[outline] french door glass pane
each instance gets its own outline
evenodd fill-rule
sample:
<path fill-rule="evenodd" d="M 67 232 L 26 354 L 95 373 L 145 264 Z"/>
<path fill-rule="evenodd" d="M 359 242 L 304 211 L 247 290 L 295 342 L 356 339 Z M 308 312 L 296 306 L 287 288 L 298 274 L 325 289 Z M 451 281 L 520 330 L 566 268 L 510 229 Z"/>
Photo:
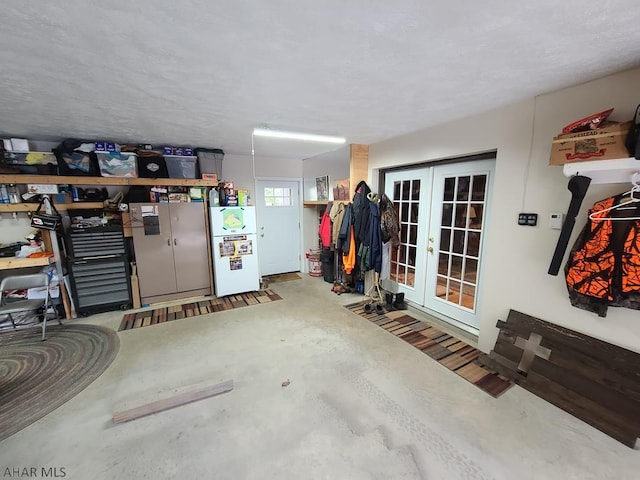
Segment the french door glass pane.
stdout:
<path fill-rule="evenodd" d="M 451 226 L 451 224 L 453 216 L 453 204 L 448 203 L 444 203 L 446 204 L 443 204 L 442 219 L 441 225 L 444 226 Z"/>
<path fill-rule="evenodd" d="M 477 175 L 473 177 L 472 198 L 473 201 L 481 201 L 481 202 L 485 201 L 485 197 L 486 193 L 485 191 L 486 187 L 486 182 L 487 178 L 486 175 Z"/>

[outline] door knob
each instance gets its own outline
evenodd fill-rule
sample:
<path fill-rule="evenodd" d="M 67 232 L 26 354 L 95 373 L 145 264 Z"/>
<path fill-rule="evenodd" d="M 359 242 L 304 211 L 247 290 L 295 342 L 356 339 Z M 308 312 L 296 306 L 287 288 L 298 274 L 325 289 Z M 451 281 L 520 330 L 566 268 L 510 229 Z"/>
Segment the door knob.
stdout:
<path fill-rule="evenodd" d="M 427 247 L 429 248 L 427 249 L 429 253 L 433 253 L 434 251 L 433 247 L 429 246 L 431 247 Z"/>
<path fill-rule="evenodd" d="M 259 236 L 264 237 L 264 233 L 263 233 Z"/>
<path fill-rule="evenodd" d="M 435 240 L 435 238 L 433 237 L 429 237 L 429 242 L 434 242 Z"/>

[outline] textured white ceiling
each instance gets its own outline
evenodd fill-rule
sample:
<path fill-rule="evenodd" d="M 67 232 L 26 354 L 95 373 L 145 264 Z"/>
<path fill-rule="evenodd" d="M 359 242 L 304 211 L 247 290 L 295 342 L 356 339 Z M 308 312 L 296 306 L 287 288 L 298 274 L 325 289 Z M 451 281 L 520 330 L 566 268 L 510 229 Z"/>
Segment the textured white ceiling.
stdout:
<path fill-rule="evenodd" d="M 640 65 L 640 2 L 634 0 L 587 2 L 583 1 L 443 0 L 237 0 L 233 1 L 119 0 L 3 0 L 0 36 L 0 134 L 54 140 L 66 137 L 218 147 L 235 154 L 250 154 L 252 129 L 256 126 L 346 136 L 348 143 L 368 144 Z M 305 158 L 333 147 L 261 139 L 256 142 L 256 155 Z"/>

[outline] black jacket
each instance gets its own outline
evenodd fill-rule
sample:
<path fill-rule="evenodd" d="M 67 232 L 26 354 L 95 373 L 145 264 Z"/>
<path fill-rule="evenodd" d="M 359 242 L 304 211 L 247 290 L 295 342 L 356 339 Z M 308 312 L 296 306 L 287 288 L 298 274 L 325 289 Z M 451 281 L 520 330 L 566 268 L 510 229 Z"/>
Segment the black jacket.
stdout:
<path fill-rule="evenodd" d="M 372 191 L 365 181 L 361 181 L 356 187 L 352 205 L 352 213 L 355 239 L 357 244 L 364 243 L 368 245 L 369 241 L 369 231 L 370 213 L 369 204 L 370 202 L 366 196 Z"/>

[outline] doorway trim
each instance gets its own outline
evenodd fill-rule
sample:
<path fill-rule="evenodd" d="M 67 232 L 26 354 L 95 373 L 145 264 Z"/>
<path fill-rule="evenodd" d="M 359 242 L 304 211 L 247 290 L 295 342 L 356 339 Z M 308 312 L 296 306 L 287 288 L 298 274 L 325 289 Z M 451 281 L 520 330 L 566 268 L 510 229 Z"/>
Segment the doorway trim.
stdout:
<path fill-rule="evenodd" d="M 407 170 L 428 169 L 448 164 L 456 164 L 472 162 L 484 160 L 497 160 L 497 150 L 491 150 L 486 152 L 475 154 L 463 155 L 394 166 L 386 168 L 380 168 L 378 175 L 378 184 L 383 191 L 386 187 L 387 174 Z M 413 307 L 422 311 L 440 321 L 469 333 L 475 337 L 479 335 L 479 329 L 447 315 L 409 300 L 408 303 Z M 488 226 L 491 220 L 492 188 L 491 189 L 491 196 L 487 203 L 487 208 L 485 214 L 485 221 Z M 485 268 L 480 268 L 478 279 L 478 284 L 484 283 L 485 272 Z M 482 310 L 484 294 L 477 298 L 477 309 L 478 313 Z M 483 247 L 488 244 L 487 232 L 482 233 L 484 238 L 482 243 Z M 493 171 L 491 178 L 491 185 L 494 182 L 496 166 L 494 162 Z M 429 206 L 429 215 L 431 215 L 432 206 L 430 201 Z M 425 261 L 420 267 L 426 269 Z M 432 182 L 433 176 L 429 175 Z M 426 278 L 426 270 L 424 274 Z"/>

